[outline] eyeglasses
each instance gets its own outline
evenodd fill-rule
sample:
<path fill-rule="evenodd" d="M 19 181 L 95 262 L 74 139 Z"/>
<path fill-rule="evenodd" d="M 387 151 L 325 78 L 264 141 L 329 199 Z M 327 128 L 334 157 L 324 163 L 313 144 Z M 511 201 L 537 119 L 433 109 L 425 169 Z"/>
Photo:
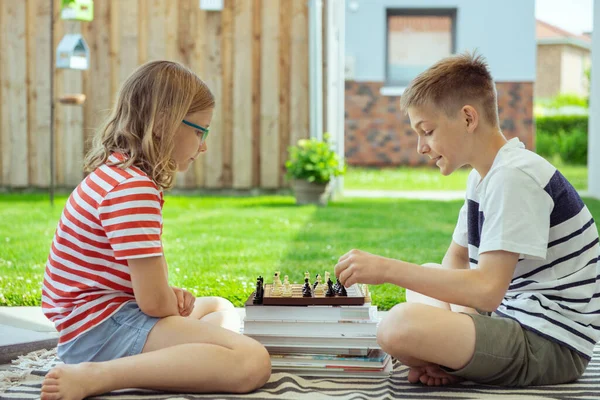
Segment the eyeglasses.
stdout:
<path fill-rule="evenodd" d="M 204 143 L 209 133 L 209 129 L 195 124 L 186 120 L 182 120 L 183 123 L 198 130 L 202 132 L 202 135 L 201 142 Z"/>

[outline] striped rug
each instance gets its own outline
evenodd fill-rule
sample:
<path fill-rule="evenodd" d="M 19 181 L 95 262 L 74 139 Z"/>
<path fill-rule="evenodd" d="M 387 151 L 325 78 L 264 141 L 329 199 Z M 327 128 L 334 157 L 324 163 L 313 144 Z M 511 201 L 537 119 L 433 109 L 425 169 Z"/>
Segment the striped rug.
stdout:
<path fill-rule="evenodd" d="M 247 395 L 219 395 L 169 394 L 138 390 L 117 391 L 93 399 L 130 400 L 142 400 L 167 399 L 172 400 L 195 399 L 269 399 L 311 400 L 332 399 L 344 400 L 349 399 L 371 400 L 386 399 L 438 399 L 442 400 L 457 399 L 563 399 L 568 400 L 583 399 L 600 400 L 600 344 L 595 349 L 594 358 L 581 379 L 574 383 L 561 385 L 533 387 L 522 389 L 493 387 L 464 383 L 449 387 L 433 388 L 407 382 L 408 369 L 398 363 L 395 364 L 394 373 L 389 379 L 366 379 L 332 378 L 324 379 L 300 377 L 284 373 L 275 373 L 264 387 L 258 391 Z M 32 371 L 17 386 L 7 389 L 3 394 L 0 390 L 0 399 L 39 399 L 42 380 L 47 368 Z"/>

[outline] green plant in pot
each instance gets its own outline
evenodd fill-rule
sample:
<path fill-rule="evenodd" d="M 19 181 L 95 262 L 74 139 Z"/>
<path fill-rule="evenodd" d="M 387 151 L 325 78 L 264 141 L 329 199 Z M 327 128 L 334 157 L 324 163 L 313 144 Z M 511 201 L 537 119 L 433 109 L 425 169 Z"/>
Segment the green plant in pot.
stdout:
<path fill-rule="evenodd" d="M 307 204 L 327 205 L 328 200 L 330 193 L 331 182 L 333 178 L 344 174 L 345 170 L 345 165 L 328 143 L 329 135 L 325 134 L 322 141 L 315 138 L 298 140 L 297 145 L 288 147 L 289 157 L 285 164 L 287 172 L 286 177 L 292 181 L 292 185 L 296 198 L 296 203 L 300 205 Z"/>

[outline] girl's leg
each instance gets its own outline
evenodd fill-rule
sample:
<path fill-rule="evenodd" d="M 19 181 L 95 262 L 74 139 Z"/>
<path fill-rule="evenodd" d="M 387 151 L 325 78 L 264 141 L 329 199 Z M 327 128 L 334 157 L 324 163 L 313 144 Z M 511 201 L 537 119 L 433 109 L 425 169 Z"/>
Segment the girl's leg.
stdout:
<path fill-rule="evenodd" d="M 240 317 L 238 313 L 231 302 L 224 298 L 213 296 L 209 296 L 207 297 L 201 297 L 197 298 L 192 312 L 189 318 L 211 323 L 225 328 L 237 333 L 239 333 L 241 325 Z"/>
<path fill-rule="evenodd" d="M 252 391 L 264 385 L 270 376 L 270 360 L 269 355 L 262 345 L 252 339 L 206 322 L 180 317 L 167 317 L 159 321 L 150 333 L 142 354 L 99 363 L 85 363 L 74 365 L 60 365 L 50 371 L 43 382 L 41 399 L 46 400 L 71 399 L 78 400 L 89 396 L 125 388 L 140 388 L 160 390 L 192 392 L 228 392 L 243 393 Z"/>

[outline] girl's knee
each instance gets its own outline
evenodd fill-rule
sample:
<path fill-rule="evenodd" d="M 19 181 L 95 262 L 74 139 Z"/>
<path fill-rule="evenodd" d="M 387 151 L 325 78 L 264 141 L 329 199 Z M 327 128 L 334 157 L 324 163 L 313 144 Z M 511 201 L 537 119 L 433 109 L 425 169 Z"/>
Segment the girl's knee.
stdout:
<path fill-rule="evenodd" d="M 271 363 L 270 356 L 266 349 L 261 345 L 257 343 L 238 350 L 239 363 L 237 364 L 240 366 L 238 383 L 234 391 L 240 393 L 248 393 L 260 388 L 269 380 L 271 373 Z"/>

